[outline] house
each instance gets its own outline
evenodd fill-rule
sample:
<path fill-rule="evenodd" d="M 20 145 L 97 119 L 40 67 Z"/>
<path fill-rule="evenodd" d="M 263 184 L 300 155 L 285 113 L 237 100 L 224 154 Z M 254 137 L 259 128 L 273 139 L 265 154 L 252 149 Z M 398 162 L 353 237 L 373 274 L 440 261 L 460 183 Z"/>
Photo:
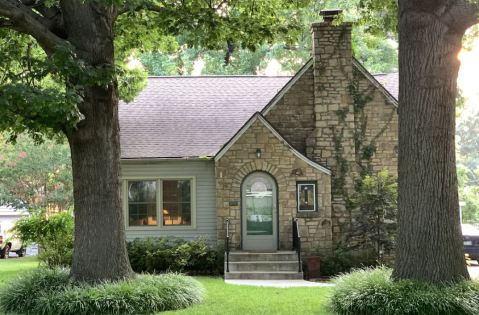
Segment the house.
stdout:
<path fill-rule="evenodd" d="M 6 226 L 10 226 L 17 220 L 24 217 L 28 217 L 30 215 L 27 213 L 22 211 L 16 210 L 12 208 L 4 206 L 0 206 L 0 227 L 2 223 Z"/>
<path fill-rule="evenodd" d="M 391 174 L 397 173 L 398 118 L 397 114 L 398 74 L 371 75 L 353 56 L 351 41 L 352 22 L 333 26 L 330 22 L 312 23 L 313 56 L 295 76 L 213 76 L 191 77 L 151 77 L 147 88 L 131 104 L 120 104 L 123 191 L 127 239 L 131 240 L 137 237 L 172 235 L 190 239 L 203 236 L 224 245 L 227 233 L 226 220 L 229 219 L 228 234 L 232 250 L 264 251 L 291 250 L 293 243 L 293 218 L 297 218 L 303 252 L 317 245 L 328 249 L 341 236 L 341 224 L 349 218 L 344 195 L 353 188 L 353 174 L 363 162 L 375 172 L 387 167 Z"/>

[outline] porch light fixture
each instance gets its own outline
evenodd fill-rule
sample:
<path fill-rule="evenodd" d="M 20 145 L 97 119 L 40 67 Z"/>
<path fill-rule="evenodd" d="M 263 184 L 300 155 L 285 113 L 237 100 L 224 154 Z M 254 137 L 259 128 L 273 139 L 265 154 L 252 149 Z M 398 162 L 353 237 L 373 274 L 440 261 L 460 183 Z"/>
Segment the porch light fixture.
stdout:
<path fill-rule="evenodd" d="M 256 149 L 256 154 L 257 158 L 261 158 L 261 149 L 259 148 Z"/>

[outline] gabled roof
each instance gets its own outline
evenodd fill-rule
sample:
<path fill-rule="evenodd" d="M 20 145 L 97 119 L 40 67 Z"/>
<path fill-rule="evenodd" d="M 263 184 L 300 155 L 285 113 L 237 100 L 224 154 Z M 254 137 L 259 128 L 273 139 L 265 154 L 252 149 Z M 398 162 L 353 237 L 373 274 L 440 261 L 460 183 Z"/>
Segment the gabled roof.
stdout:
<path fill-rule="evenodd" d="M 214 156 L 226 142 L 228 142 L 254 113 L 259 112 L 266 115 L 303 74 L 313 67 L 313 63 L 310 59 L 294 77 L 290 76 L 189 76 L 167 77 L 149 77 L 148 86 L 132 103 L 126 104 L 120 101 L 119 112 L 121 135 L 121 159 L 158 159 L 197 158 L 201 156 Z M 397 106 L 398 82 L 398 74 L 387 74 L 372 75 L 354 58 L 353 65 L 360 71 L 384 94 L 391 104 Z"/>
<path fill-rule="evenodd" d="M 148 86 L 132 103 L 127 104 L 120 102 L 119 113 L 121 132 L 121 151 L 122 159 L 145 159 L 214 156 L 227 141 L 233 136 L 254 113 L 261 110 L 284 86 L 293 77 L 289 76 L 210 76 L 192 77 L 184 76 L 180 77 L 149 77 Z"/>
<path fill-rule="evenodd" d="M 283 145 L 287 146 L 290 151 L 297 157 L 305 162 L 309 165 L 331 176 L 331 171 L 325 167 L 311 160 L 296 150 L 267 120 L 260 112 L 256 112 L 231 139 L 227 142 L 215 156 L 215 162 L 219 161 L 221 158 L 234 144 L 250 127 L 257 119 L 274 134 Z"/>
<path fill-rule="evenodd" d="M 373 75 L 368 72 L 361 64 L 357 59 L 353 57 L 353 66 L 358 70 L 374 85 L 383 93 L 388 101 L 392 104 L 397 107 L 398 105 L 397 98 L 398 100 L 398 82 L 399 78 L 397 73 L 391 74 L 381 74 Z M 313 59 L 310 59 L 298 72 L 269 103 L 265 106 L 261 112 L 265 116 L 276 104 L 290 89 L 301 77 L 305 73 L 314 66 Z"/>

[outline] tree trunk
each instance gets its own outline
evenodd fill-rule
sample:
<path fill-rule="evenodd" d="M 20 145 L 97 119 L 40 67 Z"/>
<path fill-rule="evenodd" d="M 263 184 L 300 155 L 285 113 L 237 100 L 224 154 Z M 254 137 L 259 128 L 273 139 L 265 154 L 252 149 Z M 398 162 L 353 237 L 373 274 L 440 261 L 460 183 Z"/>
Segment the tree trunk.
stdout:
<path fill-rule="evenodd" d="M 122 209 L 121 196 L 120 134 L 118 115 L 118 87 L 116 80 L 106 88 L 96 86 L 86 87 L 84 101 L 78 106 L 85 118 L 78 125 L 77 130 L 66 132 L 71 148 L 75 206 L 75 240 L 71 276 L 95 282 L 106 280 L 116 280 L 124 278 L 132 278 L 134 274 L 129 263 L 125 240 L 125 223 Z M 104 7 L 93 2 L 82 4 L 76 0 L 65 0 L 61 2 L 63 8 L 65 25 L 68 35 L 68 39 L 74 46 L 78 57 L 90 65 L 106 65 L 114 68 L 113 27 L 117 9 Z"/>
<path fill-rule="evenodd" d="M 473 14 L 478 11 L 475 5 L 458 1 L 399 0 L 399 67 L 400 79 L 399 108 L 399 146 L 398 229 L 396 259 L 393 275 L 394 279 L 417 279 L 437 284 L 446 281 L 458 281 L 469 278 L 465 262 L 459 214 L 458 195 L 455 154 L 455 103 L 458 72 L 460 63 L 457 57 L 461 47 L 461 41 L 466 29 L 477 21 Z"/>

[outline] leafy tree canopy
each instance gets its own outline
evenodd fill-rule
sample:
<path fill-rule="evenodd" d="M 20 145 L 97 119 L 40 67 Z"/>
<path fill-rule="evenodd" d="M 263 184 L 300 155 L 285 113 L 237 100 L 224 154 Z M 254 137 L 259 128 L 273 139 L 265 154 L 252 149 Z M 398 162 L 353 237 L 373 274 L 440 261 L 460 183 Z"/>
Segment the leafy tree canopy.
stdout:
<path fill-rule="evenodd" d="M 372 73 L 389 73 L 397 71 L 397 48 L 389 42 L 387 38 L 381 35 L 366 33 L 364 28 L 360 23 L 359 0 L 340 1 L 336 0 L 313 0 L 308 7 L 295 11 L 287 11 L 283 13 L 288 19 L 296 19 L 300 27 L 284 36 L 278 36 L 274 42 L 245 47 L 235 38 L 227 40 L 215 48 L 202 46 L 191 47 L 188 43 L 188 35 L 182 35 L 175 37 L 178 45 L 176 50 L 161 50 L 143 53 L 139 55 L 142 63 L 151 75 L 192 75 L 195 60 L 201 59 L 205 64 L 200 74 L 207 75 L 247 75 L 264 73 L 271 60 L 277 60 L 281 67 L 282 72 L 295 73 L 311 56 L 311 42 L 310 27 L 311 23 L 320 21 L 320 11 L 325 9 L 340 8 L 344 10 L 343 19 L 358 22 L 353 34 L 355 55 Z M 394 38 L 394 34 L 388 37 Z"/>
<path fill-rule="evenodd" d="M 11 206 L 18 210 L 35 210 L 39 209 L 52 210 L 67 210 L 73 203 L 73 190 L 70 151 L 67 145 L 60 144 L 47 140 L 36 146 L 31 138 L 21 134 L 15 141 L 16 145 L 5 142 L 5 138 L 0 138 L 0 205 Z"/>
<path fill-rule="evenodd" d="M 216 0 L 198 1 L 190 0 L 176 1 L 172 0 L 158 1 L 95 1 L 104 6 L 117 6 L 118 14 L 115 24 L 115 66 L 104 64 L 92 65 L 86 63 L 65 36 L 61 19 L 63 7 L 61 1 L 20 1 L 18 9 L 12 8 L 10 0 L 1 0 L 0 8 L 0 130 L 5 130 L 14 136 L 26 131 L 37 141 L 42 141 L 43 135 L 52 138 L 60 132 L 72 129 L 84 118 L 77 106 L 84 98 L 85 86 L 96 86 L 105 87 L 117 78 L 121 100 L 129 102 L 144 88 L 146 75 L 138 69 L 126 68 L 127 58 L 133 53 L 160 51 L 171 53 L 176 52 L 181 44 L 190 47 L 202 47 L 216 50 L 228 41 L 233 41 L 245 49 L 255 50 L 258 44 L 272 43 L 275 38 L 282 37 L 289 44 L 301 29 L 299 18 L 290 13 L 308 4 L 309 0 L 273 0 L 263 1 L 247 0 L 225 1 Z M 18 10 L 27 11 L 27 21 L 32 17 L 40 22 L 29 25 L 24 21 L 15 19 Z M 38 28 L 44 27 L 43 34 L 38 34 Z M 181 35 L 181 43 L 176 39 Z"/>

